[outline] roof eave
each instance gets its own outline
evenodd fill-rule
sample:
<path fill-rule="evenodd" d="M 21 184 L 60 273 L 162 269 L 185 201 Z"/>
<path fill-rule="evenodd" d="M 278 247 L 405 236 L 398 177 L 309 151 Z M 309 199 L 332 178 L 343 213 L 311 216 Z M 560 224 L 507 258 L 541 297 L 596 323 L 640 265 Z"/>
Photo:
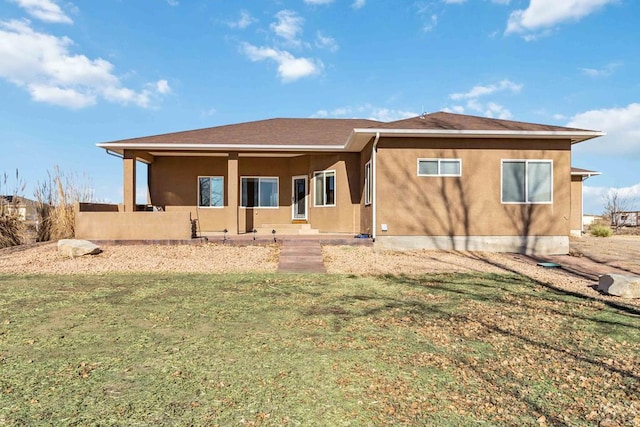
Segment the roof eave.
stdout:
<path fill-rule="evenodd" d="M 604 132 L 594 131 L 541 131 L 493 130 L 458 130 L 428 129 L 410 129 L 356 128 L 353 133 L 375 135 L 378 133 L 382 136 L 423 137 L 427 136 L 432 137 L 441 137 L 450 138 L 455 137 L 478 138 L 511 138 L 515 137 L 519 138 L 534 139 L 538 138 L 547 139 L 569 139 L 574 143 L 580 142 L 590 139 L 606 135 Z"/>
<path fill-rule="evenodd" d="M 178 150 L 199 151 L 208 152 L 212 151 L 263 152 L 298 152 L 302 151 L 313 152 L 331 152 L 344 150 L 344 145 L 279 145 L 235 144 L 166 144 L 160 143 L 138 144 L 116 143 L 98 143 L 97 146 L 106 150 L 122 154 L 124 150 L 152 150 L 157 151 Z"/>

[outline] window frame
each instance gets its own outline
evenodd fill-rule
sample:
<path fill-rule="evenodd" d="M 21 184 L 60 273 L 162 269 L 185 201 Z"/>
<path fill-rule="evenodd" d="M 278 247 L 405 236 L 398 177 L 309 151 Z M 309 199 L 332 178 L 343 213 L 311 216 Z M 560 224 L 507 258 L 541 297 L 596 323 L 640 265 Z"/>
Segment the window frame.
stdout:
<path fill-rule="evenodd" d="M 280 191 L 279 176 L 240 176 L 240 194 L 239 207 L 247 209 L 277 209 L 280 207 L 279 203 Z M 265 179 L 276 179 L 276 206 L 260 206 L 260 194 L 261 180 Z M 243 186 L 242 184 L 244 179 L 256 179 L 258 183 L 257 187 L 258 199 L 258 206 L 247 206 L 243 205 Z"/>
<path fill-rule="evenodd" d="M 364 170 L 364 201 L 366 207 L 372 204 L 373 189 L 372 172 L 372 161 L 370 160 L 365 163 Z"/>
<path fill-rule="evenodd" d="M 501 175 L 500 182 L 500 198 L 502 204 L 521 205 L 549 205 L 553 204 L 554 196 L 554 163 L 553 159 L 501 159 L 500 174 Z M 549 201 L 529 201 L 529 180 L 528 167 L 529 163 L 543 163 L 550 164 L 550 192 L 549 190 L 550 197 Z M 504 163 L 525 163 L 524 180 L 524 201 L 521 202 L 517 201 L 504 201 Z"/>
<path fill-rule="evenodd" d="M 462 177 L 462 158 L 417 158 L 417 176 L 422 177 Z M 437 162 L 437 174 L 420 174 L 420 163 L 424 161 L 433 161 Z M 441 173 L 441 162 L 452 162 L 454 161 L 458 162 L 459 166 L 459 174 L 445 174 Z"/>
<path fill-rule="evenodd" d="M 334 169 L 332 170 L 314 171 L 313 175 L 314 195 L 314 207 L 335 207 L 337 204 L 337 177 L 336 170 Z M 334 185 L 333 192 L 334 190 L 333 204 L 327 204 L 326 182 L 326 178 L 327 174 L 333 174 Z M 316 194 L 317 178 L 318 174 L 323 176 L 323 203 L 318 205 Z"/>
<path fill-rule="evenodd" d="M 224 180 L 225 182 L 224 176 L 220 175 L 203 175 L 197 177 L 197 208 L 214 208 L 219 209 L 225 207 L 225 185 Z M 222 184 L 221 205 L 201 205 L 201 201 L 200 180 L 203 178 L 209 178 L 210 182 L 214 178 L 218 179 L 218 178 L 222 180 Z"/>

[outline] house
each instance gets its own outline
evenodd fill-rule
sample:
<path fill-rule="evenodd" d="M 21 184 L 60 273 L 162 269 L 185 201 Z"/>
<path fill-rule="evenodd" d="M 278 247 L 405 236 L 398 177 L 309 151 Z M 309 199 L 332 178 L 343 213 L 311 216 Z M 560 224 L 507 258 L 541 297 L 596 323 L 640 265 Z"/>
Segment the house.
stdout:
<path fill-rule="evenodd" d="M 17 215 L 18 218 L 23 221 L 36 221 L 38 217 L 37 214 L 37 202 L 20 196 L 8 195 L 0 196 L 0 214 L 5 215 Z"/>
<path fill-rule="evenodd" d="M 618 212 L 613 214 L 611 220 L 611 225 L 615 227 L 637 227 L 640 223 L 640 212 L 636 211 L 626 211 L 622 212 Z"/>
<path fill-rule="evenodd" d="M 545 253 L 568 253 L 569 234 L 582 230 L 582 182 L 584 175 L 570 167 L 572 145 L 603 135 L 603 132 L 439 112 L 391 122 L 357 119 L 273 119 L 101 143 L 97 146 L 122 158 L 124 204 L 117 206 L 80 205 L 75 229 L 77 237 L 91 239 L 183 239 L 191 237 L 191 224 L 195 221 L 199 234 L 212 236 L 226 229 L 229 235 L 276 230 L 279 235 L 290 233 L 341 233 L 370 235 L 377 246 L 384 248 L 423 248 Z M 136 207 L 136 162 L 147 163 L 149 207 Z"/>
<path fill-rule="evenodd" d="M 583 223 L 582 221 L 583 228 L 592 226 L 593 224 L 598 223 L 604 220 L 604 218 L 602 215 L 590 214 L 583 214 Z"/>

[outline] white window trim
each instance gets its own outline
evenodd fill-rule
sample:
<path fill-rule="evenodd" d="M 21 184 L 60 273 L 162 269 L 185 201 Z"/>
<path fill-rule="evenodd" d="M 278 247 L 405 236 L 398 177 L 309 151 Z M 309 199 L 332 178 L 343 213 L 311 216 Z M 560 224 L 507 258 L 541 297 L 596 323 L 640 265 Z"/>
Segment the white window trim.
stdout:
<path fill-rule="evenodd" d="M 310 195 L 308 194 L 309 186 L 308 184 L 309 178 L 307 175 L 298 175 L 292 177 L 291 181 L 292 185 L 292 203 L 291 210 L 292 220 L 300 219 L 301 220 L 308 220 L 309 216 L 308 214 L 309 208 L 309 199 Z M 294 197 L 295 186 L 294 184 L 296 179 L 305 179 L 305 189 L 307 192 L 305 195 L 305 209 L 304 218 L 295 218 L 295 210 Z"/>
<path fill-rule="evenodd" d="M 314 207 L 322 208 L 329 207 L 336 207 L 338 193 L 337 192 L 337 175 L 336 170 L 324 170 L 322 171 L 314 171 L 313 175 L 313 179 L 314 191 L 313 193 Z M 327 173 L 333 173 L 334 179 L 334 204 L 324 204 L 320 205 L 316 204 L 316 178 L 318 174 L 323 174 L 325 177 Z M 323 199 L 326 199 L 326 195 L 323 188 L 323 193 L 324 195 Z"/>
<path fill-rule="evenodd" d="M 225 207 L 224 198 L 225 200 L 225 181 L 224 176 L 220 175 L 203 175 L 197 177 L 197 208 L 208 209 L 221 209 Z M 222 178 L 222 206 L 204 206 L 200 205 L 200 178 Z"/>
<path fill-rule="evenodd" d="M 365 163 L 365 167 L 364 172 L 365 172 L 364 191 L 364 198 L 365 206 L 368 206 L 372 204 L 372 161 L 370 160 Z M 368 174 L 366 173 L 368 168 Z"/>
<path fill-rule="evenodd" d="M 553 204 L 554 196 L 554 165 L 553 160 L 549 159 L 502 159 L 500 167 L 501 176 L 500 183 L 500 198 L 502 204 L 515 205 L 531 205 L 535 204 L 544 205 L 549 205 Z M 528 193 L 528 163 L 547 163 L 551 164 L 551 178 L 550 201 L 540 202 L 532 202 L 528 201 L 529 196 Z M 525 202 L 509 202 L 503 200 L 504 168 L 503 166 L 505 162 L 525 162 L 525 181 L 524 185 L 525 195 Z"/>
<path fill-rule="evenodd" d="M 240 196 L 239 200 L 240 208 L 247 209 L 279 209 L 280 188 L 279 181 L 279 176 L 240 176 L 240 183 L 239 188 Z M 258 179 L 258 183 L 260 182 L 260 179 L 276 179 L 277 193 L 278 197 L 277 198 L 277 206 L 260 206 L 248 207 L 242 205 L 242 179 Z M 259 185 L 261 184 L 258 184 L 258 193 L 260 192 Z"/>
<path fill-rule="evenodd" d="M 462 159 L 458 158 L 417 158 L 417 176 L 426 177 L 462 177 Z M 460 174 L 440 174 L 440 165 L 442 161 L 455 161 L 459 162 L 460 168 Z M 438 174 L 421 174 L 419 165 L 421 161 L 437 161 L 438 167 Z"/>

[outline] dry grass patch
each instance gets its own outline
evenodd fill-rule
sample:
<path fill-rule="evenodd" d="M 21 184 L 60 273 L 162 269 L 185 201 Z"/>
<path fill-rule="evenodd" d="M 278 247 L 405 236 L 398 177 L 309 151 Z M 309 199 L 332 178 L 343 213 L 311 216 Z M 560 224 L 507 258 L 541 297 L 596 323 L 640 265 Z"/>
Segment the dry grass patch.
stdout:
<path fill-rule="evenodd" d="M 574 296 L 521 276 L 490 274 L 446 274 L 364 277 L 344 275 L 238 275 L 130 274 L 126 275 L 0 276 L 0 392 L 0 425 L 63 424 L 86 425 L 396 425 L 598 425 L 632 425 L 640 423 L 640 312 L 636 309 Z"/>

